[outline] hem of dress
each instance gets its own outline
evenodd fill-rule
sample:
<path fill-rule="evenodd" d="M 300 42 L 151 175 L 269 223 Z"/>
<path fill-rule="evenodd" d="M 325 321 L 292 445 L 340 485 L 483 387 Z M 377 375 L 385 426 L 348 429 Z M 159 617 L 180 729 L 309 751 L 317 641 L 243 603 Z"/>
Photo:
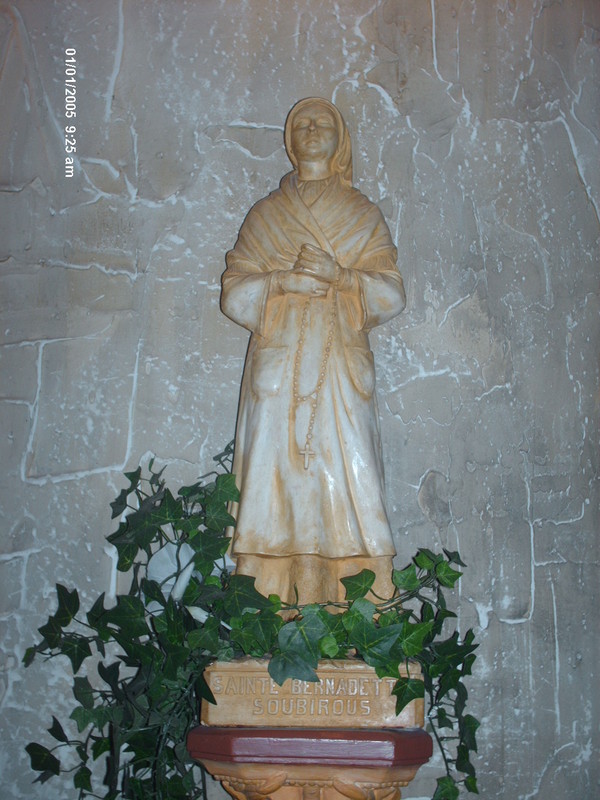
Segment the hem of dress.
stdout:
<path fill-rule="evenodd" d="M 346 601 L 346 590 L 340 579 L 360 573 L 363 569 L 372 570 L 376 576 L 372 590 L 366 597 L 371 600 L 388 599 L 396 592 L 392 581 L 393 555 L 329 558 L 313 554 L 282 556 L 247 554 L 235 554 L 236 573 L 254 577 L 256 589 L 264 595 L 276 594 L 287 604 L 302 604 Z"/>

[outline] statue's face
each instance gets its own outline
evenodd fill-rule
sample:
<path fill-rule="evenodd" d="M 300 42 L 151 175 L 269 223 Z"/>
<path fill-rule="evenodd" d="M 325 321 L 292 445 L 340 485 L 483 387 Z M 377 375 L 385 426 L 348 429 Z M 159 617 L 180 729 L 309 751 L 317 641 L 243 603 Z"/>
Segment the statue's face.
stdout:
<path fill-rule="evenodd" d="M 323 162 L 330 161 L 338 148 L 338 134 L 336 121 L 331 111 L 321 103 L 316 102 L 306 104 L 297 112 L 292 121 L 291 134 L 291 145 L 294 155 L 298 162 Z"/>

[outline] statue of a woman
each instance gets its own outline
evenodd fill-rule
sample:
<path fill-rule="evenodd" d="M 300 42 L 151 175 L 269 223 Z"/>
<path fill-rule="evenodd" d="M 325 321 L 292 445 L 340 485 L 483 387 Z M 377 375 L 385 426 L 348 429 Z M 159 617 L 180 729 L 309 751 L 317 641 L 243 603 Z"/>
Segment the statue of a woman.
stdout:
<path fill-rule="evenodd" d="M 231 550 L 238 573 L 256 576 L 256 587 L 265 594 L 276 593 L 287 601 L 313 602 L 343 599 L 345 590 L 338 580 L 368 567 L 376 573 L 375 591 L 390 596 L 394 547 L 384 502 L 384 487 L 373 358 L 367 331 L 397 315 L 405 306 L 403 283 L 396 266 L 397 253 L 380 210 L 352 186 L 351 142 L 342 116 L 333 104 L 321 98 L 306 98 L 292 108 L 285 124 L 285 146 L 294 169 L 282 179 L 279 189 L 257 203 L 247 215 L 234 249 L 227 254 L 227 267 L 222 280 L 222 309 L 228 317 L 251 331 L 241 390 L 233 468 L 241 492 Z"/>

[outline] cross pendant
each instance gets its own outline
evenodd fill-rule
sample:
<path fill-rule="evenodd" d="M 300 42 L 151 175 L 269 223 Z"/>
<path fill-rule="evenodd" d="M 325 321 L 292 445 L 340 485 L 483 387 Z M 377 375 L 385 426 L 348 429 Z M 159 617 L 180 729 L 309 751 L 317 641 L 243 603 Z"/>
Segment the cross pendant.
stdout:
<path fill-rule="evenodd" d="M 316 455 L 314 451 L 310 450 L 310 447 L 307 445 L 304 450 L 300 450 L 299 453 L 304 456 L 304 469 L 308 471 L 309 465 L 309 460 L 311 457 Z"/>

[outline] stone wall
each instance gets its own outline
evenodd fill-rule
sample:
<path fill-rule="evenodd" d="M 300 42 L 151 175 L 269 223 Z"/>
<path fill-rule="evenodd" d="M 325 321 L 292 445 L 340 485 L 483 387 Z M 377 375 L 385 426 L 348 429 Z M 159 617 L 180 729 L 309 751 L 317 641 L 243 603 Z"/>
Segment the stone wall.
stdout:
<path fill-rule="evenodd" d="M 124 484 L 121 473 L 154 452 L 175 486 L 207 470 L 211 458 L 232 436 L 247 335 L 219 312 L 220 273 L 249 205 L 275 187 L 288 166 L 282 143 L 282 121 L 295 99 L 322 94 L 340 106 L 353 136 L 356 185 L 382 208 L 397 242 L 409 299 L 406 312 L 374 334 L 390 510 L 401 566 L 419 546 L 458 548 L 469 567 L 457 594 L 462 630 L 474 625 L 481 645 L 471 686 L 472 712 L 482 720 L 477 767 L 485 800 L 592 798 L 598 791 L 598 397 L 599 73 L 600 5 L 594 0 L 227 0 L 102 0 L 20 0 L 0 3 L 0 701 L 2 797 L 12 800 L 65 800 L 76 795 L 57 782 L 34 786 L 23 746 L 68 712 L 69 674 L 60 665 L 20 667 L 21 656 L 54 605 L 54 583 L 79 586 L 84 600 L 114 589 L 113 555 L 103 539 L 111 530 L 109 502 Z M 76 154 L 72 177 L 65 177 L 65 47 L 77 50 Z M 440 764 L 424 768 L 405 796 L 430 798 Z"/>

